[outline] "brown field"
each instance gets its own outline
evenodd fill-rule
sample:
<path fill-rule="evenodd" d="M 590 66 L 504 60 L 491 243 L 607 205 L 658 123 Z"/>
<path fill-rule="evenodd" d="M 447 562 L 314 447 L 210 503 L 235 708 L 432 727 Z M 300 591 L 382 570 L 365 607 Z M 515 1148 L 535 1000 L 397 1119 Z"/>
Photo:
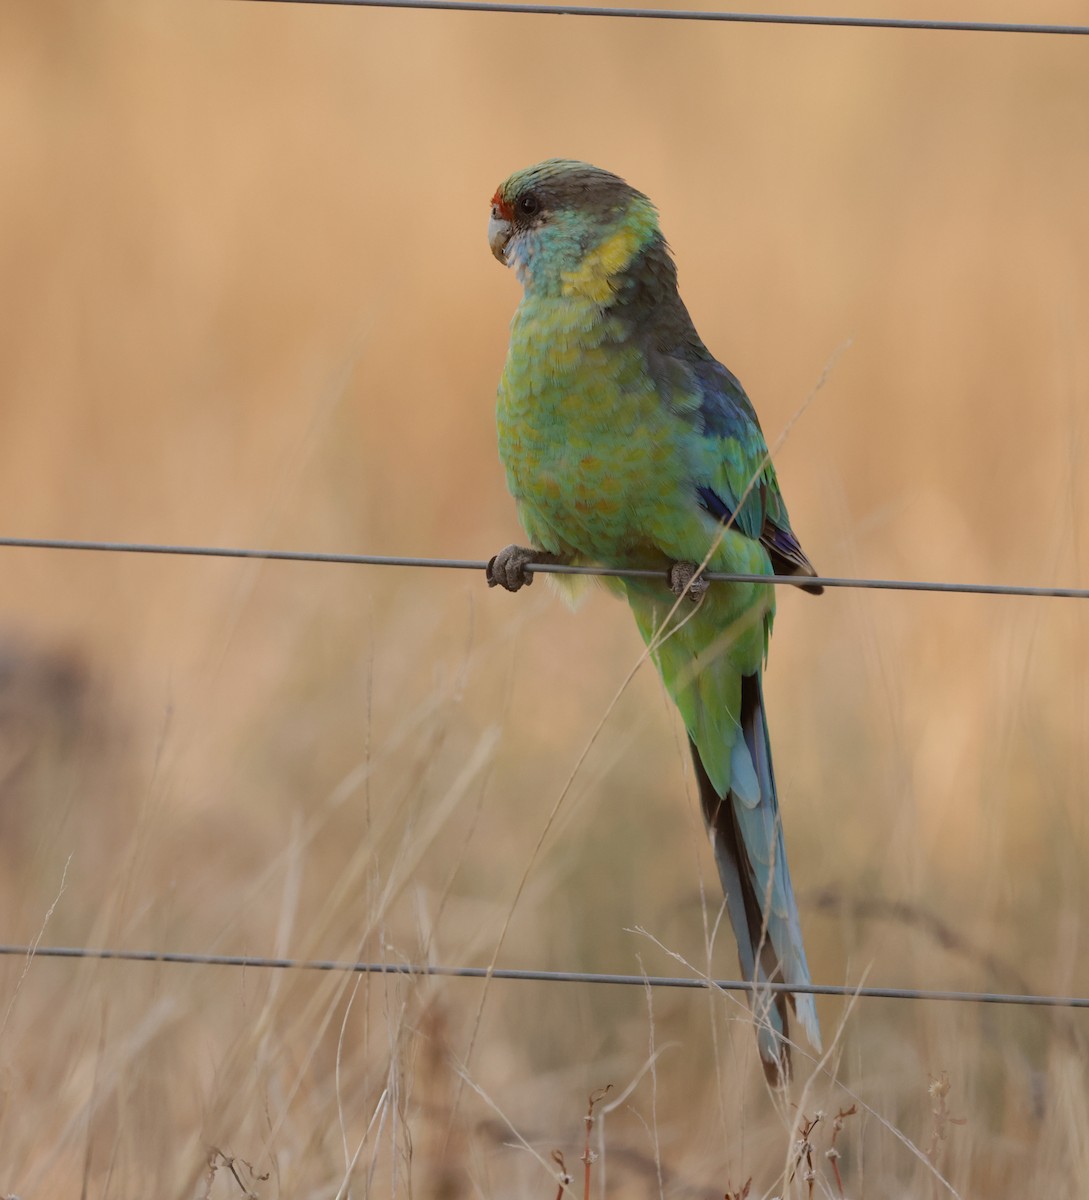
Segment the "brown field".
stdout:
<path fill-rule="evenodd" d="M 493 397 L 518 284 L 491 259 L 484 237 L 488 197 L 510 170 L 557 153 L 616 169 L 657 200 L 701 334 L 746 383 L 773 440 L 846 340 L 851 343 L 777 458 L 796 529 L 825 573 L 1089 585 L 1089 50 L 1086 39 L 803 29 L 378 11 L 236 3 L 12 2 L 0 12 L 0 534 L 483 558 L 519 535 L 494 448 Z M 730 933 L 709 943 L 720 897 L 675 717 L 648 665 L 614 699 L 642 650 L 626 610 L 600 593 L 572 614 L 546 586 L 512 598 L 466 573 L 0 549 L 0 941 L 486 966 L 508 921 L 501 966 L 735 977 Z M 1089 1188 L 1089 1013 L 883 1000 L 819 1001 L 830 1054 L 778 1098 L 765 1088 L 746 1011 L 726 994 L 58 960 L 0 958 L 0 1195 L 36 1198 L 556 1197 L 553 1149 L 562 1150 L 580 1196 L 586 1096 L 611 1083 L 594 1128 L 593 1196 L 748 1197 L 1083 1198 Z M 767 684 L 787 838 L 814 978 L 823 982 L 1089 995 L 1089 607 L 1078 601 L 842 592 L 782 595 Z M 1084 21 L 1084 4 L 994 2 L 964 17 Z M 796 1163 L 799 1128 L 816 1115 L 810 1179 Z M 954 15 L 904 0 L 899 15 Z"/>

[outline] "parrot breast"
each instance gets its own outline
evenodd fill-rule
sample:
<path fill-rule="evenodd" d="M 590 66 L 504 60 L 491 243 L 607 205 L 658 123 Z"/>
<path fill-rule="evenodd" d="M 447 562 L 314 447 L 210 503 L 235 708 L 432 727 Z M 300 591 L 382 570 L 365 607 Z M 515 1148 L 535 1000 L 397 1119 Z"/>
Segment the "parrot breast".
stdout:
<path fill-rule="evenodd" d="M 638 348 L 618 339 L 613 320 L 594 305 L 574 300 L 527 299 L 512 324 L 511 350 L 500 386 L 498 408 L 499 447 L 511 491 L 521 505 L 545 548 L 605 561 L 628 557 L 646 542 L 647 481 L 665 470 L 674 451 L 660 421 L 660 406 L 652 386 L 646 378 Z"/>

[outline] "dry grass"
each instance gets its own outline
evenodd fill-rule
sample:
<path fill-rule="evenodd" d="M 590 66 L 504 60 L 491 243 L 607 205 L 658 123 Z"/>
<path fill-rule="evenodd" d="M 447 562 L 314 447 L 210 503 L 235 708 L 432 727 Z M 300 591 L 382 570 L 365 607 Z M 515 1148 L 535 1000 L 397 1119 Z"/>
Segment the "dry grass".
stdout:
<path fill-rule="evenodd" d="M 84 4 L 10 3 L 0 13 L 0 510 L 9 533 L 486 556 L 517 533 L 494 451 L 491 404 L 516 291 L 483 244 L 487 196 L 511 168 L 560 152 L 621 170 L 658 201 L 701 332 L 745 381 L 774 437 L 846 337 L 854 343 L 779 457 L 796 527 L 823 571 L 1086 584 L 1086 405 L 1089 392 L 1089 150 L 1084 46 L 1068 40 L 562 22 L 221 3 Z M 556 1196 L 557 1149 L 583 1194 L 586 1097 L 614 1084 L 593 1114 L 594 1196 L 1081 1197 L 1089 1170 L 1085 1015 L 872 1001 L 820 1005 L 832 1055 L 779 1099 L 764 1090 L 745 1011 L 726 997 L 624 990 L 112 964 L 0 961 L 0 1194 L 40 1197 Z M 626 613 L 602 594 L 573 616 L 543 588 L 513 599 L 461 574 L 6 552 L 0 602 L 0 905 L 3 940 L 486 964 L 549 811 L 640 648 Z M 1088 992 L 1089 617 L 1078 603 L 838 593 L 783 596 L 769 675 L 774 744 L 811 963 L 819 980 Z M 637 672 L 578 772 L 511 921 L 503 963 L 598 970 L 736 970 L 729 938 L 709 948 L 718 892 L 672 715 L 652 672 Z M 1034 18 L 1077 19 L 1081 6 L 1054 2 Z"/>

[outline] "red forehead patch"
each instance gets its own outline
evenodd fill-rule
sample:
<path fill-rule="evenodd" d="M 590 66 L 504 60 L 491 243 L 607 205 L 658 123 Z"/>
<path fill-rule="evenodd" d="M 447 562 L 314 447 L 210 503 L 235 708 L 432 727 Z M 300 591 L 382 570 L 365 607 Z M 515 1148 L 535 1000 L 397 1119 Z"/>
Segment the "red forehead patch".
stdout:
<path fill-rule="evenodd" d="M 492 205 L 496 208 L 504 220 L 511 220 L 513 216 L 511 207 L 501 194 L 501 192 L 498 188 L 491 201 Z"/>

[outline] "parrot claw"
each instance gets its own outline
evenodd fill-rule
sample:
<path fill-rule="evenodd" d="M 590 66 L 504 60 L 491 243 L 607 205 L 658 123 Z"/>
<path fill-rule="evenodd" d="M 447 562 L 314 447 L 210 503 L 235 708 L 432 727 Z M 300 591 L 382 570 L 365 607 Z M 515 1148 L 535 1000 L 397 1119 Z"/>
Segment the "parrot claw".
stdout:
<path fill-rule="evenodd" d="M 677 562 L 670 568 L 669 579 L 671 588 L 675 595 L 680 597 L 686 594 L 693 603 L 698 603 L 710 587 L 710 581 L 701 576 L 693 581 L 693 577 L 699 570 L 699 564 L 692 562 Z"/>
<path fill-rule="evenodd" d="M 540 552 L 532 548 L 510 544 L 489 560 L 486 570 L 488 587 L 501 586 L 512 593 L 518 591 L 521 587 L 531 585 L 535 576 L 526 570 L 527 566 L 543 557 Z"/>

